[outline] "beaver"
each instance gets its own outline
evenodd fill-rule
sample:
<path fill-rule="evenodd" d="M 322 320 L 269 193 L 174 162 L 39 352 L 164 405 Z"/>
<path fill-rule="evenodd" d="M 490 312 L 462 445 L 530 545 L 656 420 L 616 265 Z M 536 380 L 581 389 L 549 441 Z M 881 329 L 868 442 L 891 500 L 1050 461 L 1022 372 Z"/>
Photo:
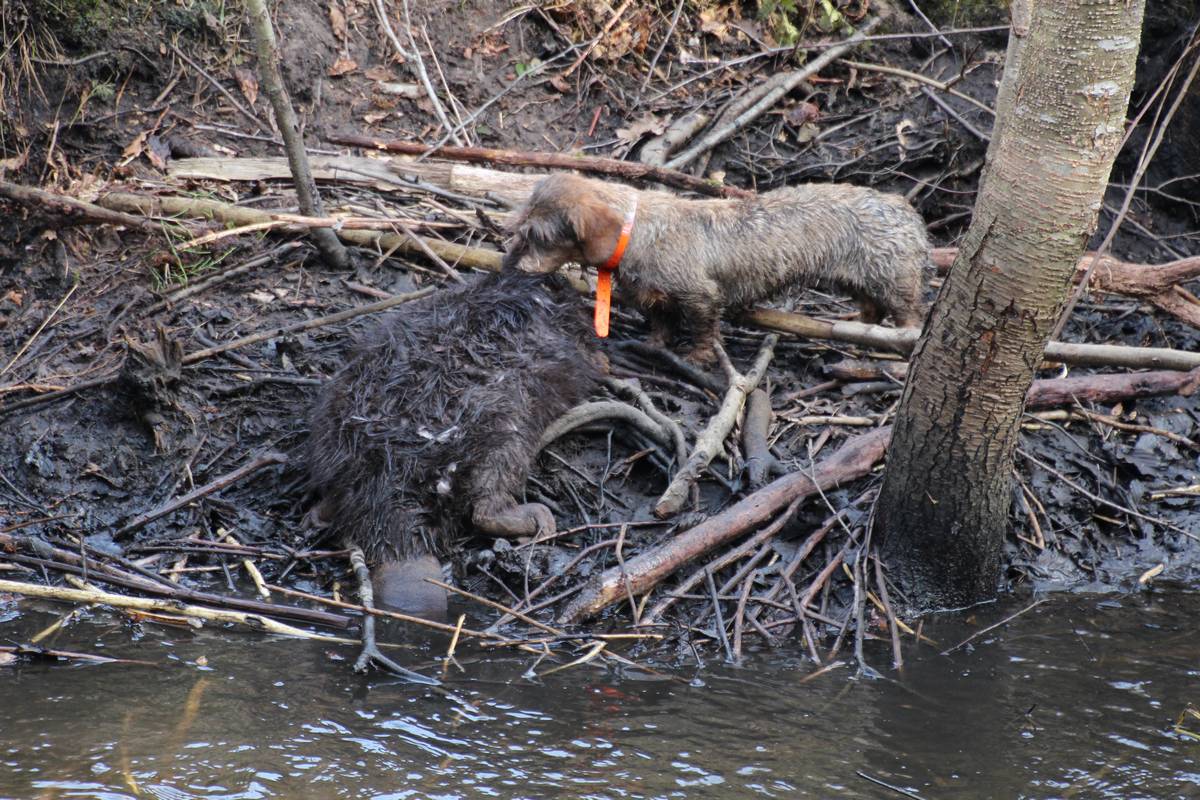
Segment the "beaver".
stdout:
<path fill-rule="evenodd" d="M 393 609 L 434 616 L 445 615 L 446 593 L 423 579 L 442 576 L 438 559 L 448 555 L 471 530 L 501 537 L 553 533 L 556 520 L 543 504 L 518 502 L 537 453 L 538 441 L 547 425 L 592 393 L 601 376 L 601 361 L 577 296 L 564 278 L 505 271 L 412 302 L 391 313 L 353 345 L 344 364 L 323 388 L 313 407 L 306 456 L 311 488 L 321 497 L 318 515 L 335 526 L 348 543 L 360 546 L 372 566 L 378 601 Z"/>

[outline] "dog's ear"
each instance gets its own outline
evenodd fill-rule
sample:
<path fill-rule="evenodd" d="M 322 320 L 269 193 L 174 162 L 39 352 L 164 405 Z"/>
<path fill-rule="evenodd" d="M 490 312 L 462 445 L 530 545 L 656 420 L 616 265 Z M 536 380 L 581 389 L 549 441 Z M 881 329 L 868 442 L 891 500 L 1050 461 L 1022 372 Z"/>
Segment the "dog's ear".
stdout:
<path fill-rule="evenodd" d="M 601 200 L 589 198 L 576 203 L 568 212 L 568 219 L 580 244 L 585 261 L 590 265 L 599 265 L 605 263 L 615 251 L 624 221 L 623 216 Z"/>

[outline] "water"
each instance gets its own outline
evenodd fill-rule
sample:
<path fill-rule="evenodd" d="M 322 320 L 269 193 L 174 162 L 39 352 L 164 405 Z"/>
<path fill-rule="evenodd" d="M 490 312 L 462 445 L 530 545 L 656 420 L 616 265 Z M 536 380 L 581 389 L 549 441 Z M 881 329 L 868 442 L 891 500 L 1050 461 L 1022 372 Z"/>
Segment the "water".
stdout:
<path fill-rule="evenodd" d="M 709 652 L 701 669 L 691 659 L 670 669 L 676 681 L 583 666 L 536 680 L 525 675 L 534 659 L 464 650 L 464 672 L 448 685 L 472 707 L 378 675 L 365 679 L 350 674 L 350 648 L 227 632 L 131 626 L 100 610 L 60 634 L 49 646 L 150 660 L 154 665 L 26 666 L 0 668 L 0 797 L 312 798 L 745 798 L 749 797 L 892 798 L 904 796 L 859 776 L 859 771 L 923 798 L 1177 798 L 1200 796 L 1200 743 L 1173 732 L 1174 720 L 1190 701 L 1200 703 L 1200 639 L 1195 634 L 1200 594 L 1174 591 L 1130 596 L 1061 595 L 946 657 L 938 652 L 1029 604 L 1021 599 L 927 621 L 923 631 L 938 647 L 906 640 L 903 672 L 888 670 L 889 647 L 868 651 L 887 679 L 855 678 L 849 665 L 801 683 L 812 670 L 794 645 L 753 654 L 742 668 L 725 667 Z M 51 622 L 64 607 L 22 602 L 19 615 L 0 606 L 0 634 L 16 641 Z M 399 660 L 429 670 L 445 643 L 429 643 Z"/>

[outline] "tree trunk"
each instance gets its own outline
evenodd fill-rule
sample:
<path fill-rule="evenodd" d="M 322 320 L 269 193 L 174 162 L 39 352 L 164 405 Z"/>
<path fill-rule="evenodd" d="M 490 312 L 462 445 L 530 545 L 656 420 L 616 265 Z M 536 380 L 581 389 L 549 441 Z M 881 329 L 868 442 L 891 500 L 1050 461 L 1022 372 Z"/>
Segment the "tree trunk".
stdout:
<path fill-rule="evenodd" d="M 875 531 L 890 568 L 915 608 L 963 606 L 995 595 L 1010 503 L 1012 459 L 1024 399 L 1065 298 L 1074 267 L 1095 224 L 1112 163 L 1121 144 L 1145 0 L 1027 0 L 1014 3 L 1014 26 L 999 98 L 997 125 L 972 223 L 916 348 L 899 411 L 874 519 Z"/>

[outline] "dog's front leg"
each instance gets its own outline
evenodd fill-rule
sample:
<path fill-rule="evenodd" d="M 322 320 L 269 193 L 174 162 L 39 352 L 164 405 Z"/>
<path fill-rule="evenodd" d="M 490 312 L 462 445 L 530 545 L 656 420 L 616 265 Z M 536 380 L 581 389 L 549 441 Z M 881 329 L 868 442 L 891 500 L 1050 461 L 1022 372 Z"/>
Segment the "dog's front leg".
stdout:
<path fill-rule="evenodd" d="M 651 332 L 646 342 L 652 346 L 664 349 L 671 349 L 677 337 L 679 322 L 679 314 L 673 309 L 659 308 L 645 312 Z"/>
<path fill-rule="evenodd" d="M 721 341 L 720 327 L 721 307 L 715 297 L 693 296 L 681 302 L 683 315 L 693 339 L 693 348 L 686 358 L 699 366 L 710 366 L 717 361 L 715 345 Z"/>

